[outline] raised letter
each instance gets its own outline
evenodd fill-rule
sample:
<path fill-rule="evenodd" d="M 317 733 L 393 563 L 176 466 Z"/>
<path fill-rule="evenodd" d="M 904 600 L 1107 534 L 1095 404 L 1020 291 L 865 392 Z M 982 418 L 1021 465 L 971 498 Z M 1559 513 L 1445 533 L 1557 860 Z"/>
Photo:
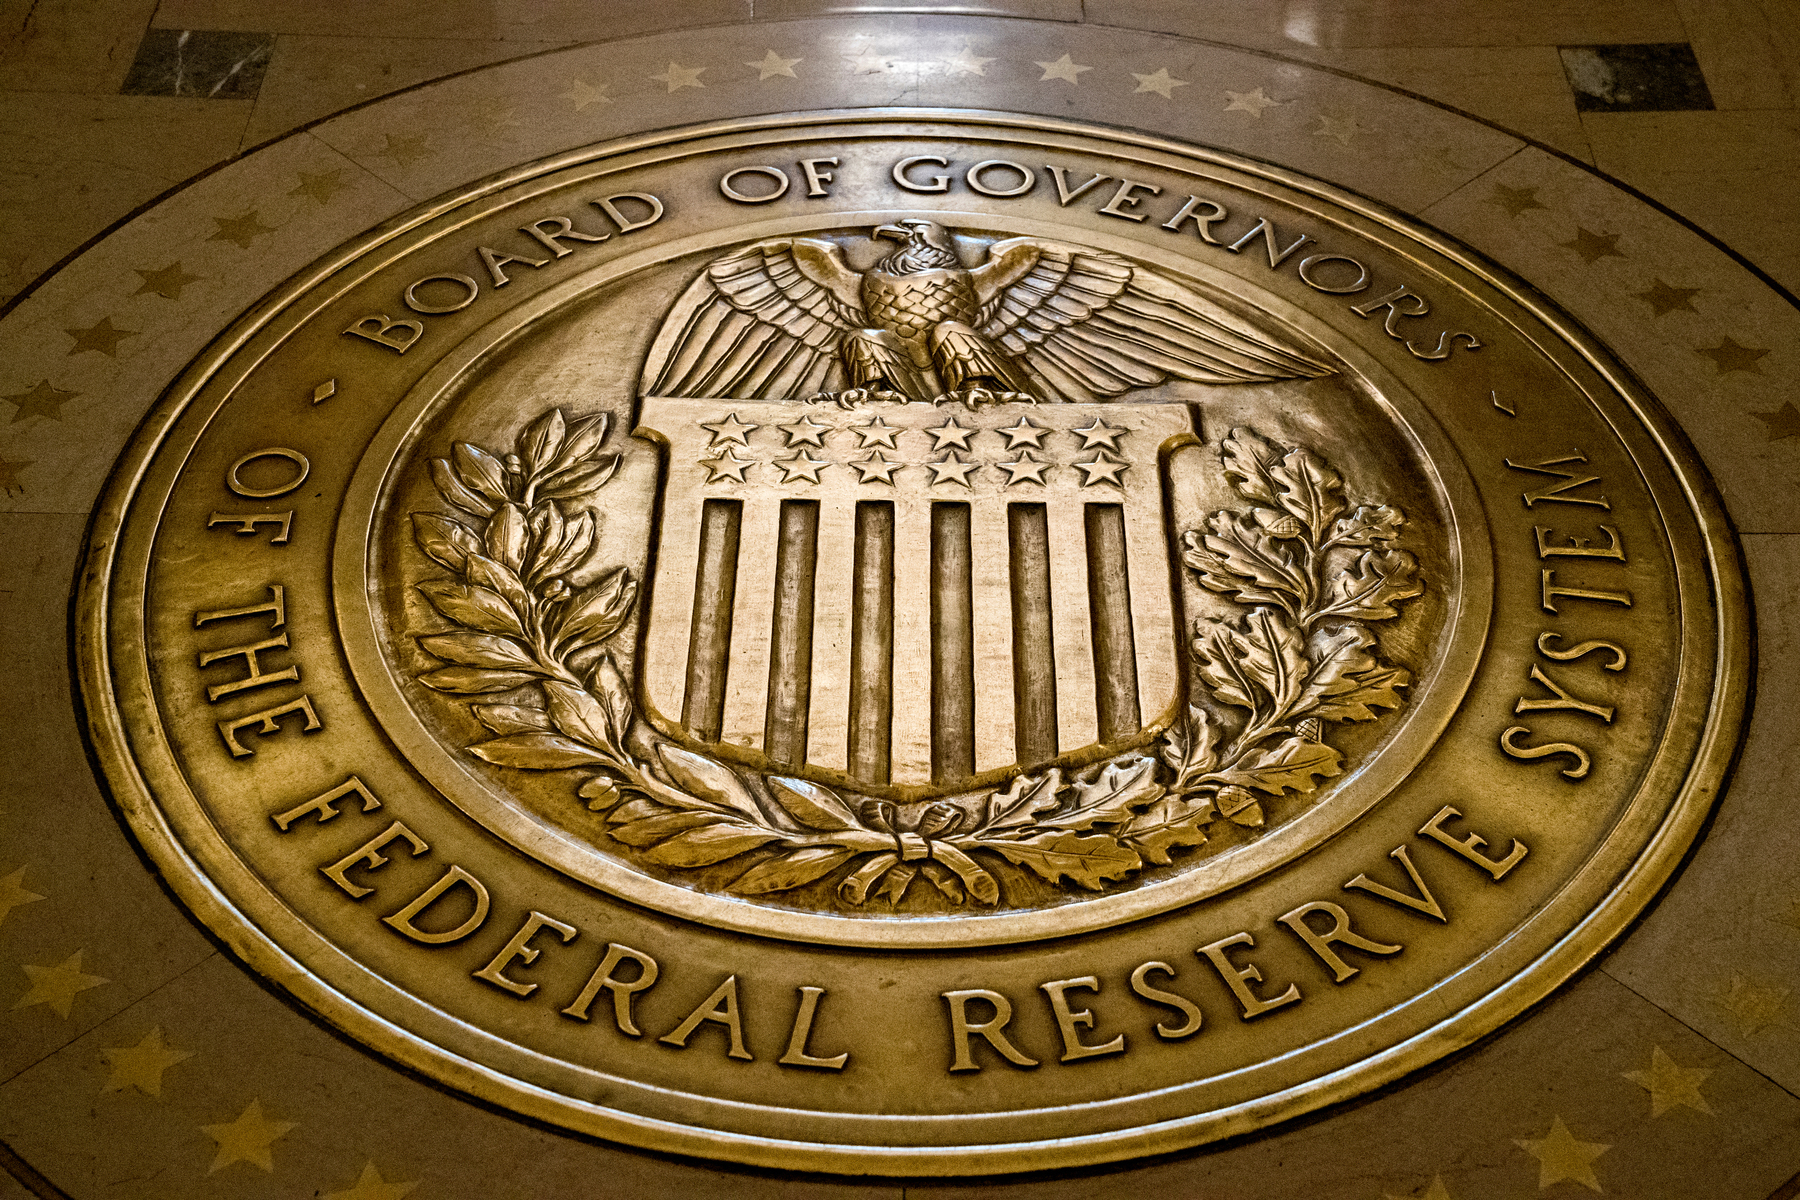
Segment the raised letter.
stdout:
<path fill-rule="evenodd" d="M 280 585 L 266 585 L 271 597 L 270 602 L 220 610 L 204 610 L 196 613 L 195 624 L 197 628 L 213 621 L 247 616 L 265 612 L 271 614 L 270 628 L 278 628 L 284 623 L 285 615 L 284 587 Z"/>
<path fill-rule="evenodd" d="M 1503 731 L 1499 739 L 1500 748 L 1511 757 L 1526 760 L 1533 760 L 1549 756 L 1567 755 L 1577 760 L 1574 767 L 1562 769 L 1561 774 L 1572 780 L 1583 779 L 1591 768 L 1591 757 L 1581 746 L 1567 742 L 1554 742 L 1533 746 L 1519 745 L 1516 740 L 1521 736 L 1531 736 L 1533 731 L 1527 726 L 1512 726 Z"/>
<path fill-rule="evenodd" d="M 1254 947 L 1254 938 L 1247 932 L 1241 932 L 1201 948 L 1195 952 L 1209 960 L 1238 1000 L 1243 1010 L 1242 1019 L 1247 1021 L 1283 1006 L 1300 1000 L 1303 996 L 1297 986 L 1292 984 L 1281 994 L 1271 999 L 1260 998 L 1248 985 L 1252 982 L 1261 982 L 1264 976 L 1253 963 L 1240 967 L 1231 961 L 1227 953 L 1228 948 L 1239 945 Z"/>
<path fill-rule="evenodd" d="M 704 1022 L 713 1022 L 722 1025 L 729 1033 L 728 1057 L 752 1062 L 753 1057 L 745 1047 L 740 1019 L 736 975 L 731 975 L 726 978 L 711 995 L 698 1006 L 672 1031 L 658 1040 L 685 1049 L 688 1037 Z"/>
<path fill-rule="evenodd" d="M 1135 208 L 1146 196 L 1137 194 L 1138 189 L 1145 190 L 1148 196 L 1158 195 L 1163 189 L 1159 186 L 1146 183 L 1122 179 L 1112 198 L 1097 211 L 1103 215 L 1109 215 L 1140 223 L 1147 219 L 1148 214 L 1122 211 L 1128 208 Z"/>
<path fill-rule="evenodd" d="M 402 823 L 396 820 L 389 827 L 337 862 L 320 868 L 322 873 L 354 899 L 359 899 L 373 892 L 374 888 L 353 883 L 346 877 L 348 869 L 359 865 L 371 870 L 381 867 L 391 860 L 379 851 L 396 840 L 404 839 L 411 847 L 411 856 L 416 857 L 429 852 L 429 845 Z"/>
<path fill-rule="evenodd" d="M 1537 502 L 1557 502 L 1595 506 L 1610 511 L 1610 503 L 1603 495 L 1596 499 L 1562 494 L 1600 480 L 1598 475 L 1579 476 L 1579 472 L 1553 469 L 1562 464 L 1572 462 L 1587 463 L 1587 457 L 1577 448 L 1571 454 L 1558 458 L 1543 460 L 1536 463 L 1515 463 L 1509 459 L 1503 459 L 1504 465 L 1511 469 L 1553 476 L 1563 481 L 1521 494 L 1526 507 L 1530 508 Z"/>
<path fill-rule="evenodd" d="M 840 159 L 835 156 L 831 157 L 803 159 L 799 163 L 807 179 L 808 187 L 807 196 L 813 198 L 829 196 L 829 192 L 825 185 L 832 183 L 834 179 L 834 173 L 820 169 L 822 165 L 834 167 L 839 165 Z"/>
<path fill-rule="evenodd" d="M 554 216 L 535 221 L 528 225 L 520 227 L 520 231 L 535 239 L 558 258 L 574 253 L 574 248 L 562 245 L 564 239 L 587 243 L 599 243 L 610 239 L 611 234 L 592 234 L 574 229 L 570 219 L 562 216 Z M 547 230 L 544 226 L 555 226 Z"/>
<path fill-rule="evenodd" d="M 1574 710 L 1598 717 L 1607 723 L 1611 723 L 1615 711 L 1613 707 L 1600 706 L 1578 700 L 1544 673 L 1540 667 L 1532 665 L 1529 678 L 1555 693 L 1556 699 L 1532 699 L 1520 697 L 1515 706 L 1515 714 L 1527 711 L 1556 710 Z"/>
<path fill-rule="evenodd" d="M 1215 202 L 1190 195 L 1179 211 L 1167 222 L 1161 226 L 1166 230 L 1179 232 L 1182 222 L 1190 219 L 1194 222 L 1197 234 L 1204 242 L 1214 245 L 1223 244 L 1211 234 L 1211 226 L 1229 218 L 1229 211 Z M 1196 211 L 1202 204 L 1212 211 L 1202 215 Z"/>
<path fill-rule="evenodd" d="M 1403 844 L 1389 853 L 1402 864 L 1417 890 L 1417 896 L 1411 896 L 1368 878 L 1366 874 L 1360 874 L 1343 885 L 1345 890 L 1361 890 L 1399 906 L 1425 914 L 1441 922 L 1448 923 L 1448 918 L 1440 904 L 1429 891 L 1421 875 L 1410 859 L 1408 848 Z"/>
<path fill-rule="evenodd" d="M 589 1008 L 602 987 L 611 992 L 617 1026 L 621 1032 L 634 1037 L 640 1036 L 642 1032 L 633 1021 L 632 1005 L 636 994 L 646 990 L 656 982 L 659 974 L 659 964 L 647 954 L 616 943 L 609 943 L 606 954 L 576 999 L 561 1012 L 565 1015 L 583 1021 L 589 1020 Z M 639 968 L 637 977 L 629 980 L 616 979 L 612 973 L 626 959 L 632 960 Z"/>
<path fill-rule="evenodd" d="M 362 811 L 367 812 L 381 808 L 382 804 L 358 777 L 352 775 L 342 784 L 282 813 L 273 815 L 271 819 L 283 833 L 287 832 L 294 821 L 309 813 L 317 813 L 317 822 L 321 824 L 339 815 L 340 810 L 332 806 L 332 802 L 353 794 L 362 799 Z"/>
<path fill-rule="evenodd" d="M 750 166 L 734 169 L 721 177 L 719 185 L 722 194 L 734 201 L 746 204 L 758 204 L 771 202 L 785 195 L 792 183 L 781 169 L 769 166 Z M 767 177 L 775 181 L 775 188 L 766 194 L 754 195 L 741 191 L 733 185 L 733 180 L 745 174 L 755 174 Z"/>
<path fill-rule="evenodd" d="M 1278 250 L 1276 229 L 1273 224 L 1266 218 L 1259 218 L 1257 224 L 1226 248 L 1230 252 L 1239 253 L 1260 234 L 1263 238 L 1271 269 L 1278 268 L 1283 261 L 1307 242 L 1312 240 L 1309 235 L 1302 235 L 1286 248 Z"/>
<path fill-rule="evenodd" d="M 987 196 L 1001 198 L 1018 196 L 1030 191 L 1035 186 L 1036 178 L 1035 173 L 1024 165 L 1006 160 L 985 160 L 970 168 L 965 175 L 965 181 L 972 190 Z M 982 182 L 982 174 L 992 168 L 1005 168 L 1019 173 L 1022 181 L 1009 188 L 993 188 Z"/>
<path fill-rule="evenodd" d="M 1129 983 L 1135 993 L 1151 1003 L 1172 1009 L 1184 1016 L 1186 1022 L 1181 1026 L 1173 1028 L 1159 1022 L 1154 1028 L 1158 1036 L 1166 1040 L 1179 1040 L 1199 1032 L 1203 1025 L 1203 1014 L 1198 1006 L 1183 996 L 1157 988 L 1148 982 L 1148 975 L 1154 971 L 1174 977 L 1175 971 L 1169 964 L 1153 961 L 1139 965 L 1132 973 Z"/>
<path fill-rule="evenodd" d="M 1458 840 L 1441 827 L 1448 821 L 1462 817 L 1461 812 L 1454 807 L 1446 805 L 1419 829 L 1418 833 L 1431 838 L 1485 871 L 1497 882 L 1504 878 L 1528 853 L 1528 848 L 1520 841 L 1513 839 L 1507 856 L 1501 860 L 1490 859 L 1479 851 L 1489 843 L 1477 834 L 1472 833 L 1466 838 Z"/>
<path fill-rule="evenodd" d="M 825 989 L 811 986 L 801 986 L 799 1004 L 786 1053 L 778 1061 L 780 1065 L 833 1070 L 843 1070 L 850 1055 L 844 1052 L 830 1058 L 811 1056 L 806 1050 L 818 1004 L 825 993 Z"/>
<path fill-rule="evenodd" d="M 425 331 L 422 323 L 413 319 L 391 320 L 381 313 L 362 318 L 343 331 L 344 335 L 358 336 L 403 354 L 415 344 Z M 411 331 L 408 336 L 401 336 L 401 331 Z"/>
<path fill-rule="evenodd" d="M 438 315 L 456 312 L 466 308 L 478 297 L 480 289 L 476 281 L 467 275 L 453 273 L 428 276 L 409 285 L 403 294 L 403 300 L 412 311 L 428 315 Z M 462 291 L 460 298 L 448 304 L 430 305 L 418 297 L 418 289 L 431 282 L 447 282 L 456 284 Z"/>
<path fill-rule="evenodd" d="M 892 170 L 892 177 L 899 186 L 910 191 L 920 193 L 939 193 L 947 191 L 949 186 L 949 176 L 944 174 L 934 175 L 929 183 L 919 183 L 908 178 L 906 173 L 912 166 L 922 163 L 930 163 L 947 168 L 950 164 L 949 160 L 941 156 L 928 154 L 909 157 L 896 163 Z"/>
<path fill-rule="evenodd" d="M 409 939 L 428 945 L 446 945 L 462 939 L 474 933 L 485 920 L 490 908 L 491 898 L 487 888 L 461 867 L 453 865 L 439 880 L 404 908 L 381 920 Z M 428 932 L 420 929 L 412 922 L 435 902 L 459 884 L 470 888 L 475 898 L 473 912 L 462 924 L 442 932 Z"/>
<path fill-rule="evenodd" d="M 1003 1031 L 1013 1016 L 1013 1005 L 1003 994 L 986 989 L 969 989 L 942 993 L 943 998 L 949 1007 L 954 1056 L 950 1071 L 974 1071 L 982 1068 L 971 1058 L 970 1035 L 980 1035 L 1008 1061 L 1020 1068 L 1035 1068 L 1039 1063 L 1020 1052 L 1006 1037 Z M 968 1018 L 967 1005 L 972 998 L 985 1001 L 993 1008 L 994 1014 L 987 1022 L 971 1023 Z"/>
<path fill-rule="evenodd" d="M 255 731 L 261 736 L 271 736 L 279 731 L 278 718 L 283 715 L 298 712 L 306 716 L 301 732 L 312 732 L 321 728 L 321 721 L 314 710 L 311 697 L 304 696 L 285 704 L 269 708 L 239 719 L 217 722 L 217 728 L 233 757 L 248 757 L 255 751 L 238 741 L 236 732 L 251 726 L 260 726 Z"/>
<path fill-rule="evenodd" d="M 1372 955 L 1388 956 L 1402 952 L 1404 946 L 1383 944 L 1361 936 L 1351 929 L 1349 915 L 1342 907 L 1329 902 L 1313 901 L 1277 918 L 1294 932 L 1320 959 L 1333 973 L 1335 982 L 1341 984 L 1359 973 L 1360 968 L 1349 966 L 1332 948 L 1333 943 L 1340 942 Z M 1315 912 L 1325 913 L 1333 920 L 1333 927 L 1323 932 L 1313 929 L 1305 918 Z"/>
<path fill-rule="evenodd" d="M 1539 634 L 1536 643 L 1538 651 L 1548 657 L 1558 661 L 1572 661 L 1598 650 L 1609 650 L 1613 656 L 1612 661 L 1601 665 L 1603 669 L 1615 672 L 1622 671 L 1628 663 L 1628 654 L 1618 643 L 1602 640 L 1585 640 L 1572 647 L 1562 650 L 1552 649 L 1548 643 L 1561 640 L 1563 635 L 1549 630 Z"/>
<path fill-rule="evenodd" d="M 620 234 L 626 234 L 656 223 L 664 214 L 666 210 L 660 199 L 653 194 L 633 192 L 623 192 L 590 203 L 599 208 L 619 227 Z M 650 215 L 638 220 L 631 220 L 619 209 L 616 202 L 623 199 L 634 200 L 647 206 Z"/>
<path fill-rule="evenodd" d="M 1069 989 L 1100 990 L 1100 983 L 1097 977 L 1091 975 L 1045 983 L 1039 986 L 1047 995 L 1064 1044 L 1063 1062 L 1124 1052 L 1127 1048 L 1125 1035 L 1121 1034 L 1107 1042 L 1096 1045 L 1083 1043 L 1080 1039 L 1081 1027 L 1093 1028 L 1095 1021 L 1094 1013 L 1089 1009 L 1071 1010 L 1066 993 Z"/>
<path fill-rule="evenodd" d="M 258 655 L 262 652 L 278 648 L 285 649 L 289 646 L 288 635 L 285 631 L 276 636 L 256 642 L 200 653 L 197 660 L 198 667 L 203 668 L 235 656 L 244 657 L 247 673 L 244 678 L 207 687 L 206 694 L 211 704 L 227 695 L 275 683 L 299 681 L 300 677 L 297 666 L 290 666 L 274 673 L 261 673 Z"/>
<path fill-rule="evenodd" d="M 310 462 L 304 454 L 286 447 L 267 447 L 244 455 L 230 466 L 226 474 L 226 484 L 237 494 L 250 498 L 270 498 L 283 495 L 296 489 L 305 481 L 310 471 Z M 297 472 L 286 482 L 270 488 L 251 488 L 242 482 L 239 475 L 242 468 L 260 458 L 285 458 L 295 466 Z"/>
<path fill-rule="evenodd" d="M 1310 256 L 1299 263 L 1297 272 L 1302 281 L 1316 290 L 1331 294 L 1351 294 L 1365 289 L 1369 284 L 1370 275 L 1366 266 L 1359 261 L 1342 255 L 1323 254 Z M 1358 278 L 1349 285 L 1337 286 L 1323 284 L 1314 277 L 1320 265 L 1333 261 L 1346 262 L 1356 267 L 1359 273 Z"/>
<path fill-rule="evenodd" d="M 279 531 L 272 536 L 269 545 L 288 544 L 294 511 L 279 512 L 271 512 L 248 514 L 238 514 L 213 511 L 206 522 L 209 529 L 222 524 L 233 524 L 237 526 L 235 532 L 240 535 L 254 535 L 257 531 L 256 527 L 261 524 L 279 524 Z"/>
<path fill-rule="evenodd" d="M 1064 168 L 1047 164 L 1046 169 L 1050 172 L 1056 187 L 1060 205 L 1064 207 L 1099 184 L 1111 178 L 1107 175 L 1097 173 L 1089 180 L 1071 189 L 1068 184 Z"/>
<path fill-rule="evenodd" d="M 1372 316 L 1377 311 L 1384 308 L 1388 310 L 1383 326 L 1386 333 L 1397 340 L 1406 340 L 1405 335 L 1397 327 L 1397 321 L 1403 317 L 1421 317 L 1431 311 L 1428 301 L 1414 293 L 1407 286 L 1403 285 L 1386 295 L 1361 305 L 1352 306 L 1352 311 L 1365 318 Z M 1417 307 L 1405 312 L 1399 306 L 1404 299 L 1416 302 Z"/>
<path fill-rule="evenodd" d="M 1550 545 L 1545 538 L 1554 531 L 1548 527 L 1534 527 L 1534 533 L 1541 559 L 1552 557 L 1573 557 L 1602 558 L 1625 562 L 1626 557 L 1618 530 L 1612 526 L 1601 525 L 1600 530 L 1607 534 L 1610 542 L 1608 547 L 1589 547 L 1587 538 L 1571 536 L 1565 545 Z"/>
<path fill-rule="evenodd" d="M 516 959 L 529 966 L 541 955 L 541 950 L 530 946 L 531 939 L 542 929 L 547 927 L 556 931 L 565 945 L 578 937 L 578 931 L 573 926 L 537 911 L 532 910 L 523 925 L 487 965 L 473 973 L 474 977 L 495 985 L 522 998 L 528 996 L 540 986 L 536 983 L 521 983 L 506 976 L 504 971 Z"/>
<path fill-rule="evenodd" d="M 479 246 L 477 253 L 487 270 L 494 288 L 506 287 L 511 281 L 502 268 L 509 263 L 521 263 L 534 268 L 540 268 L 551 260 L 541 260 L 497 252 L 488 247 Z"/>
<path fill-rule="evenodd" d="M 1562 587 L 1555 585 L 1555 571 L 1551 569 L 1541 569 L 1541 605 L 1547 612 L 1558 613 L 1555 601 L 1560 598 L 1585 600 L 1615 604 L 1632 608 L 1633 600 L 1629 592 Z"/>

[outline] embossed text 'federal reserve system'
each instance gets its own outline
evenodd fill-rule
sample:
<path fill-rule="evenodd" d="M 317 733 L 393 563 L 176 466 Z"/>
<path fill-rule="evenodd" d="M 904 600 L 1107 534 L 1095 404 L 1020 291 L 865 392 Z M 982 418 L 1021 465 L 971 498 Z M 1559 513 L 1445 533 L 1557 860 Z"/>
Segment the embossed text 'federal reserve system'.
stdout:
<path fill-rule="evenodd" d="M 160 402 L 120 464 L 93 530 L 79 601 L 79 667 L 95 747 L 131 829 L 194 914 L 299 1003 L 378 1052 L 492 1104 L 590 1136 L 767 1166 L 890 1175 L 1004 1173 L 1113 1160 L 1231 1137 L 1374 1088 L 1490 1031 L 1562 983 L 1643 909 L 1703 824 L 1739 731 L 1749 649 L 1735 548 L 1709 485 L 1658 409 L 1588 336 L 1472 254 L 1355 196 L 1217 152 L 1001 113 L 879 112 L 774 117 L 637 138 L 531 165 L 419 208 L 319 262 L 225 331 Z"/>

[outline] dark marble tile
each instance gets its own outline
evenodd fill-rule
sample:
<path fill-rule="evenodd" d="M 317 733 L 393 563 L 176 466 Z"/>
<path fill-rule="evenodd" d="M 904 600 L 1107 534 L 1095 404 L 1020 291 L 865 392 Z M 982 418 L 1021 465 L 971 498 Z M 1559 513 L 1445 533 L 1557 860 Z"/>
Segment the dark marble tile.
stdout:
<path fill-rule="evenodd" d="M 1575 96 L 1578 112 L 1624 112 L 1712 110 L 1715 106 L 1691 46 L 1686 43 L 1568 46 L 1559 47 L 1564 69 Z"/>
<path fill-rule="evenodd" d="M 275 44 L 274 34 L 160 29 L 149 29 L 121 89 L 122 94 L 176 96 L 210 99 L 254 99 L 258 93 Z"/>

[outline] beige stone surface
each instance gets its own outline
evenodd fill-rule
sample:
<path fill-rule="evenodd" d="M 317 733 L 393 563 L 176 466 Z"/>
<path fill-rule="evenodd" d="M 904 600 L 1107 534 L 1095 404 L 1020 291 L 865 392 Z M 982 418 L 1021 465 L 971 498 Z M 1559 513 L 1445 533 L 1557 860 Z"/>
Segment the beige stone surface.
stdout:
<path fill-rule="evenodd" d="M 1305 59 L 1413 92 L 1488 120 L 1588 162 L 1592 157 L 1558 53 L 1552 46 L 1532 46 L 1295 48 L 1292 52 Z"/>
<path fill-rule="evenodd" d="M 72 250 L 146 202 L 236 152 L 250 112 L 250 101 L 172 101 L 155 97 L 66 95 L 48 91 L 0 92 L 0 218 L 8 235 L 0 247 L 0 297 L 9 297 Z"/>
<path fill-rule="evenodd" d="M 580 0 L 399 0 L 376 7 L 359 0 L 161 0 L 153 22 L 159 28 L 228 30 L 323 35 L 361 34 L 373 37 L 412 36 L 450 37 L 474 40 L 563 41 L 630 37 L 655 31 L 750 19 L 753 0 L 690 0 L 681 4 L 598 4 Z"/>
<path fill-rule="evenodd" d="M 1778 866 L 1800 855 L 1800 830 L 1791 818 L 1792 782 L 1800 768 L 1800 740 L 1793 736 L 1797 715 L 1793 687 L 1800 665 L 1800 536 L 1772 535 L 1744 539 L 1751 584 L 1759 600 L 1758 706 L 1745 748 L 1713 827 L 1678 884 L 1606 965 L 1607 972 L 1789 1089 L 1800 1088 L 1800 878 Z"/>
<path fill-rule="evenodd" d="M 1159 0 L 1085 0 L 1087 21 L 1264 47 L 1364 47 L 1515 46 L 1684 41 L 1686 35 L 1674 0 L 1447 0 L 1353 0 L 1336 4 L 1233 3 L 1229 0 L 1174 4 Z"/>
<path fill-rule="evenodd" d="M 1791 0 L 1333 4 L 1029 0 L 887 15 L 795 0 L 725 0 L 679 6 L 532 3 L 162 0 L 156 26 L 279 33 L 277 53 L 257 102 L 114 96 L 150 10 L 119 3 L 0 5 L 0 145 L 10 166 L 0 201 L 12 290 L 148 198 L 222 163 L 42 282 L 0 321 L 0 519 L 0 728 L 33 732 L 0 740 L 0 880 L 19 869 L 33 900 L 0 919 L 0 1138 L 72 1196 L 125 1198 L 328 1196 L 349 1191 L 367 1169 L 427 1200 L 586 1196 L 1093 1196 L 1525 1198 L 1596 1194 L 1574 1176 L 1549 1183 L 1533 1150 L 1560 1128 L 1590 1147 L 1598 1194 L 1673 1200 L 1766 1200 L 1800 1168 L 1800 893 L 1788 796 L 1800 746 L 1792 700 L 1800 675 L 1800 441 L 1764 419 L 1794 400 L 1800 372 L 1800 311 L 1691 229 L 1567 161 L 1378 84 L 1411 89 L 1597 163 L 1692 219 L 1792 285 L 1800 277 L 1793 201 L 1799 18 Z M 630 132 L 746 113 L 867 104 L 990 107 L 1098 120 L 1248 153 L 1351 187 L 1419 216 L 1515 272 L 1594 332 L 1665 402 L 1712 469 L 1744 538 L 1760 623 L 1759 702 L 1739 767 L 1707 839 L 1655 910 L 1603 965 L 1514 1027 L 1381 1095 L 1227 1147 L 1133 1167 L 989 1184 L 874 1186 L 712 1169 L 562 1136 L 509 1119 L 417 1081 L 341 1040 L 258 985 L 196 929 L 145 871 L 88 770 L 67 678 L 67 601 L 86 512 L 125 438 L 163 386 L 235 315 L 312 259 L 419 200 L 516 162 Z M 1556 44 L 1692 40 L 1723 112 L 1575 116 L 1554 69 Z M 270 1143 L 271 1168 L 217 1161 L 210 1127 L 238 1120 L 252 1101 L 286 1129 Z M 113 1052 L 141 1045 L 152 1031 L 187 1058 L 168 1067 L 159 1096 L 114 1087 Z M 14 1009 L 35 984 L 23 967 L 61 968 L 79 951 L 78 973 L 107 980 L 71 995 L 67 1018 L 46 1003 Z M 238 149 L 397 87 L 501 63 L 389 97 L 232 162 Z M 1665 1059 L 1693 1088 L 1660 1112 L 1640 1076 Z M 793 78 L 749 66 L 770 51 L 797 61 Z M 1064 53 L 1086 68 L 1073 83 L 1044 70 Z M 506 62 L 562 41 L 617 39 Z M 1765 356 L 1711 357 L 1726 339 Z M 1270 106 L 1235 103 L 1259 87 Z"/>
<path fill-rule="evenodd" d="M 129 70 L 144 29 L 157 6 L 156 0 L 74 0 L 58 4 L 31 3 L 26 0 L 10 0 L 0 7 L 0 89 L 60 93 L 103 93 L 116 91 Z"/>
<path fill-rule="evenodd" d="M 257 145 L 303 124 L 432 79 L 556 47 L 557 43 L 447 37 L 385 38 L 284 34 L 279 36 L 243 139 L 246 145 Z"/>

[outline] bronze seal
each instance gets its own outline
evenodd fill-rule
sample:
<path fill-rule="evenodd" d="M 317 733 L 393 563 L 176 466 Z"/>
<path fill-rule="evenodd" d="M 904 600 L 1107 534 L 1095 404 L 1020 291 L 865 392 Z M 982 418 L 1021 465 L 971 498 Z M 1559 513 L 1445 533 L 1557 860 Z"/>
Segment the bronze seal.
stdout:
<path fill-rule="evenodd" d="M 517 1113 L 630 1144 L 773 1166 L 892 1175 L 1013 1171 L 1115 1160 L 1238 1134 L 1376 1087 L 1490 1031 L 1562 982 L 1642 910 L 1700 828 L 1736 740 L 1744 700 L 1748 632 L 1734 545 L 1705 477 L 1650 398 L 1580 329 L 1470 252 L 1363 199 L 1232 155 L 1038 119 L 935 111 L 774 117 L 642 137 L 534 164 L 420 208 L 312 267 L 229 329 L 161 401 L 117 470 L 93 533 L 79 611 L 81 677 L 96 747 L 133 831 L 195 915 L 297 1001 L 386 1056 Z"/>

